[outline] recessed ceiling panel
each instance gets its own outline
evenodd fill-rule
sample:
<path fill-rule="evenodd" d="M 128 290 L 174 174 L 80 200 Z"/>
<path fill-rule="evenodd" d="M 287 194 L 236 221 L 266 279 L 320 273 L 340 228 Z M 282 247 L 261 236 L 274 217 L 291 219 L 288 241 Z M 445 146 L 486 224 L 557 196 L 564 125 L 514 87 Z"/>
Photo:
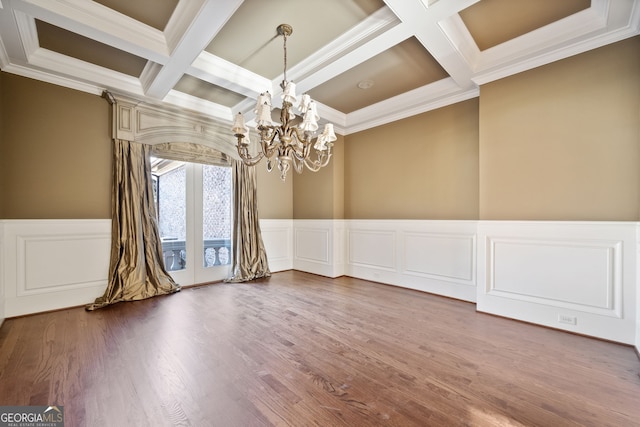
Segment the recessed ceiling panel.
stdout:
<path fill-rule="evenodd" d="M 481 51 L 513 39 L 590 7 L 590 0 L 482 0 L 463 10 L 459 14 L 477 45 Z"/>
<path fill-rule="evenodd" d="M 163 31 L 178 3 L 178 0 L 138 0 L 134 1 L 130 0 L 94 0 L 94 1 L 123 14 L 157 29 Z"/>
<path fill-rule="evenodd" d="M 105 45 L 99 42 L 65 30 L 42 21 L 36 20 L 36 25 L 40 47 L 116 71 L 132 76 L 139 77 L 146 64 L 146 60 L 110 46 Z"/>
<path fill-rule="evenodd" d="M 331 107 L 344 113 L 349 113 L 365 107 L 372 104 L 448 77 L 447 73 L 422 45 L 416 38 L 410 38 L 396 46 L 360 64 L 310 91 L 311 97 L 321 103 Z"/>
<path fill-rule="evenodd" d="M 245 99 L 245 97 L 234 92 L 225 89 L 189 75 L 184 75 L 174 87 L 175 90 L 228 107 L 232 107 Z"/>
<path fill-rule="evenodd" d="M 205 50 L 211 53 L 269 79 L 274 79 L 283 72 L 283 37 L 277 36 L 276 27 L 283 23 L 293 26 L 293 33 L 287 40 L 287 63 L 290 68 L 359 23 L 368 16 L 385 5 L 382 0 L 249 0 L 245 0 Z"/>

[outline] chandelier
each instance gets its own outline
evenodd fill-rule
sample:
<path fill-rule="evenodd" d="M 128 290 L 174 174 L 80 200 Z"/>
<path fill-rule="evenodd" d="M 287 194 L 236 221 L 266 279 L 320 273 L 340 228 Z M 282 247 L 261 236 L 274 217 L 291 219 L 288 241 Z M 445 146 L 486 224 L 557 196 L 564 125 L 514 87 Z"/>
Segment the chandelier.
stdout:
<path fill-rule="evenodd" d="M 231 130 L 237 139 L 237 150 L 243 162 L 250 166 L 257 164 L 263 157 L 267 157 L 267 170 L 272 171 L 274 158 L 280 173 L 280 177 L 284 181 L 292 165 L 296 172 L 301 173 L 305 166 L 314 173 L 328 164 L 332 154 L 333 142 L 337 139 L 331 123 L 325 124 L 323 132 L 316 136 L 319 117 L 315 103 L 308 94 L 303 94 L 300 98 L 299 104 L 295 92 L 295 84 L 287 80 L 287 37 L 292 34 L 293 28 L 286 24 L 282 24 L 277 27 L 278 35 L 283 36 L 284 66 L 283 80 L 280 85 L 283 91 L 282 96 L 282 106 L 280 114 L 280 124 L 272 123 L 271 112 L 273 108 L 271 101 L 271 95 L 268 91 L 260 94 L 254 112 L 256 116 L 255 121 L 260 140 L 258 144 L 257 154 L 253 155 L 257 150 L 251 146 L 248 128 L 241 112 L 237 114 Z M 302 122 L 293 111 L 293 107 L 296 102 L 298 111 L 302 117 Z"/>

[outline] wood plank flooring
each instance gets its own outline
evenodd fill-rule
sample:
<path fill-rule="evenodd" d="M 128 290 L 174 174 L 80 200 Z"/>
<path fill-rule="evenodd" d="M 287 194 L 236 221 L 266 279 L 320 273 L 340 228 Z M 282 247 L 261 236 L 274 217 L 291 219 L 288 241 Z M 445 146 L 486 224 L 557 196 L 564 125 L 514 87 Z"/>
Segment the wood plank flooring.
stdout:
<path fill-rule="evenodd" d="M 6 320 L 0 331 L 0 405 L 64 405 L 66 427 L 75 426 L 456 426 L 640 426 L 640 361 L 632 348 L 475 312 L 473 304 L 351 278 L 330 279 L 299 272 L 290 271 L 273 274 L 272 278 L 244 284 L 218 284 L 188 289 L 176 294 L 133 303 L 122 303 L 90 313 L 78 308 Z"/>

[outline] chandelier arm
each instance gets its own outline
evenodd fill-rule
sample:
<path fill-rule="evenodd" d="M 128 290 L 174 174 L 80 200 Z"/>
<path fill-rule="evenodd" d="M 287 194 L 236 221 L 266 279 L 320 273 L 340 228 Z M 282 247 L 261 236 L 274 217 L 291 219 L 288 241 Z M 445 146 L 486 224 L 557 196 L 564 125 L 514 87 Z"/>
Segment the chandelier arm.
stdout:
<path fill-rule="evenodd" d="M 313 172 L 316 172 L 322 168 L 328 165 L 329 162 L 332 155 L 331 148 L 330 148 L 325 152 L 316 151 L 317 157 L 314 161 L 309 158 L 305 158 L 304 162 L 307 168 Z"/>
<path fill-rule="evenodd" d="M 312 137 L 308 135 L 308 133 L 304 131 L 303 131 L 297 127 L 293 127 L 293 131 L 295 132 L 295 135 L 300 142 L 302 143 L 305 148 L 311 146 L 312 141 Z M 308 155 L 308 151 L 306 154 Z"/>
<path fill-rule="evenodd" d="M 274 143 L 276 137 L 280 138 L 281 130 L 274 126 L 259 126 L 260 134 L 260 142 L 262 147 L 262 151 L 264 155 L 268 158 L 272 158 L 279 145 L 278 143 Z"/>
<path fill-rule="evenodd" d="M 299 141 L 302 146 L 302 150 L 301 154 L 298 150 L 296 150 L 291 146 L 291 152 L 295 158 L 301 162 L 304 162 L 309 157 L 310 151 L 312 144 L 311 138 L 306 138 L 305 132 L 301 132 L 300 128 L 293 127 L 288 130 L 293 140 L 294 137 Z"/>
<path fill-rule="evenodd" d="M 303 154 L 297 153 L 299 152 L 293 149 L 291 151 L 292 156 L 290 156 L 298 162 L 305 162 L 308 160 L 308 156 L 306 156 Z"/>
<path fill-rule="evenodd" d="M 309 159 L 305 159 L 304 163 L 305 165 L 310 171 L 315 172 L 319 171 L 319 170 L 327 165 L 328 165 L 331 155 L 325 155 L 327 156 L 323 159 L 317 159 L 313 161 Z"/>
<path fill-rule="evenodd" d="M 237 151 L 243 163 L 249 166 L 253 166 L 260 162 L 260 160 L 264 157 L 264 153 L 259 153 L 255 156 L 251 156 L 247 146 L 241 144 L 242 137 L 238 137 Z"/>
<path fill-rule="evenodd" d="M 304 159 L 301 159 L 296 155 L 292 158 L 293 160 L 292 164 L 293 163 L 295 171 L 298 173 L 302 173 L 302 170 L 303 172 L 305 162 Z"/>

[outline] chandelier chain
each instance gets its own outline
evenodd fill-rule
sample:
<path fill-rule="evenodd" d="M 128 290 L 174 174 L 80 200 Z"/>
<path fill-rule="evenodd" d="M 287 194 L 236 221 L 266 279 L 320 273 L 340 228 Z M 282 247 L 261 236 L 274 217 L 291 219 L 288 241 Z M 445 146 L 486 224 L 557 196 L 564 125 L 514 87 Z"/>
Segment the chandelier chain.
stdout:
<path fill-rule="evenodd" d="M 288 30 L 283 23 L 278 29 L 278 33 L 282 35 L 283 37 L 283 50 L 284 60 L 283 81 L 281 85 L 284 90 L 284 83 L 285 85 L 288 80 L 287 79 L 287 37 L 289 33 L 293 30 Z"/>

